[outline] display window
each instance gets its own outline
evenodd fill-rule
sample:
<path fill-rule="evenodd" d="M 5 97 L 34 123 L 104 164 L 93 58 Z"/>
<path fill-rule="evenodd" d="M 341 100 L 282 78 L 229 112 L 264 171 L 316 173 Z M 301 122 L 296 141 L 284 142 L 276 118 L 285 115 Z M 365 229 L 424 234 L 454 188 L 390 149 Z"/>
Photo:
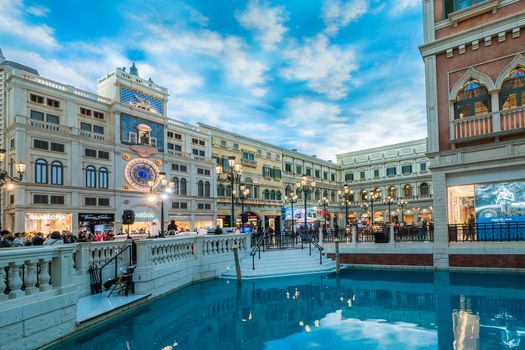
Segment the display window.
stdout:
<path fill-rule="evenodd" d="M 72 231 L 72 215 L 69 213 L 26 213 L 25 218 L 25 231 L 28 233 L 34 233 L 41 232 L 46 235 L 54 231 L 58 231 L 60 232 L 64 230 L 68 231 Z"/>

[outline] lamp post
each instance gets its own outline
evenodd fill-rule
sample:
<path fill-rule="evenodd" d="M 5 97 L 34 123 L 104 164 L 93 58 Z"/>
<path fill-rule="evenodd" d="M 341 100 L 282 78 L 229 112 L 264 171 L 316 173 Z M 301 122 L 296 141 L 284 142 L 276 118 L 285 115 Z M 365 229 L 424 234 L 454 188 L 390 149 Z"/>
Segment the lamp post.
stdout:
<path fill-rule="evenodd" d="M 3 211 L 2 198 L 3 194 L 1 193 L 1 189 L 5 188 L 9 191 L 14 190 L 14 182 L 21 182 L 26 171 L 26 165 L 20 161 L 15 164 L 15 169 L 17 173 L 17 176 L 10 176 L 7 170 L 0 169 L 0 229 L 4 228 L 3 227 Z M 0 163 L 2 166 L 5 159 L 5 154 L 6 150 L 4 149 L 0 149 Z"/>
<path fill-rule="evenodd" d="M 384 201 L 384 203 L 388 205 L 388 215 L 389 223 L 391 223 L 391 205 L 394 201 L 394 199 L 392 197 L 388 196 Z"/>
<path fill-rule="evenodd" d="M 232 228 L 234 223 L 235 217 L 235 201 L 234 188 L 235 184 L 239 184 L 241 180 L 242 170 L 242 165 L 236 162 L 234 156 L 230 156 L 228 160 L 228 167 L 227 171 L 220 165 L 216 166 L 217 179 L 221 182 L 229 182 L 231 187 L 231 216 L 230 225 Z"/>
<path fill-rule="evenodd" d="M 348 207 L 351 203 L 350 199 L 353 199 L 353 191 L 350 190 L 347 184 L 345 184 L 344 187 L 343 191 L 338 191 L 338 194 L 341 199 L 344 199 L 345 205 L 345 227 L 348 227 L 349 224 L 348 219 Z"/>
<path fill-rule="evenodd" d="M 306 231 L 308 227 L 307 220 L 307 195 L 308 193 L 312 193 L 316 185 L 314 180 L 308 180 L 308 178 L 305 174 L 302 178 L 302 179 L 296 186 L 299 191 L 303 193 L 304 209 L 304 228 Z"/>
<path fill-rule="evenodd" d="M 323 207 L 323 211 L 324 225 L 326 229 L 326 217 L 327 211 L 326 213 L 326 208 L 329 204 L 330 203 L 328 199 L 329 198 L 323 197 L 322 199 L 318 201 L 318 204 Z"/>
<path fill-rule="evenodd" d="M 298 199 L 298 197 L 296 194 L 292 194 L 289 196 L 285 196 L 285 203 L 289 203 L 291 205 L 291 209 L 292 223 L 291 222 L 292 228 L 292 235 L 295 235 L 294 218 L 294 204 L 297 203 Z"/>
<path fill-rule="evenodd" d="M 245 199 L 249 198 L 250 190 L 243 185 L 240 185 L 239 198 L 239 199 L 241 202 L 241 232 L 244 232 L 244 203 Z"/>
<path fill-rule="evenodd" d="M 404 207 L 409 203 L 405 200 L 400 200 L 398 203 L 398 204 L 401 208 L 401 222 L 404 223 Z"/>
<path fill-rule="evenodd" d="M 151 201 L 155 201 L 155 196 L 153 196 L 153 193 L 159 193 L 159 195 L 161 206 L 161 234 L 164 234 L 164 226 L 165 222 L 164 213 L 164 200 L 168 198 L 168 193 L 172 193 L 174 186 L 174 182 L 170 181 L 165 177 L 166 173 L 164 172 L 160 172 L 160 182 L 155 186 L 155 181 L 148 181 L 148 185 L 150 188 L 150 192 L 152 195 L 150 198 Z"/>
<path fill-rule="evenodd" d="M 380 193 L 376 192 L 372 192 L 369 196 L 366 197 L 366 200 L 370 203 L 371 211 L 371 223 L 373 226 L 374 222 L 374 210 L 373 205 L 374 207 L 374 202 L 379 200 L 381 196 Z"/>

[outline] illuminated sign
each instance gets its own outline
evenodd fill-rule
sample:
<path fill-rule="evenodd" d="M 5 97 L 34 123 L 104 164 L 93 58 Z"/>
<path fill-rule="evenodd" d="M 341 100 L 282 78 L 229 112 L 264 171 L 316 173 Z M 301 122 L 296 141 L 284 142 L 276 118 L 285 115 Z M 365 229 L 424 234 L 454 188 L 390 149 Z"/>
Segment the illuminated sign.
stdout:
<path fill-rule="evenodd" d="M 47 213 L 29 213 L 27 214 L 26 214 L 28 219 L 31 220 L 66 220 L 70 214 L 56 213 L 57 214 Z"/>

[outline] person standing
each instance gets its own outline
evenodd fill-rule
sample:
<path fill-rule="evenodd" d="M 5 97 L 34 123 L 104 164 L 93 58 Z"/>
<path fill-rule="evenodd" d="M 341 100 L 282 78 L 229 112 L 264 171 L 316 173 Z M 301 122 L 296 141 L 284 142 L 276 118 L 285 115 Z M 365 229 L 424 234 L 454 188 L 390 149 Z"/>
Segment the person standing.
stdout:
<path fill-rule="evenodd" d="M 168 234 L 175 234 L 177 231 L 177 226 L 174 220 L 171 220 L 167 227 Z"/>
<path fill-rule="evenodd" d="M 160 233 L 159 229 L 156 223 L 157 222 L 152 222 L 150 229 L 150 237 L 153 238 L 157 238 L 159 237 Z"/>

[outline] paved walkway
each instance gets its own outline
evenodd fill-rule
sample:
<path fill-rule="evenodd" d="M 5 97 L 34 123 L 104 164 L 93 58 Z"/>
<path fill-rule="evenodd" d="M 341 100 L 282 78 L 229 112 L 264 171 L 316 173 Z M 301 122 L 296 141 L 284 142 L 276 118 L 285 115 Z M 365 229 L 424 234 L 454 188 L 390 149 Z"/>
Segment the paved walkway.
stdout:
<path fill-rule="evenodd" d="M 108 298 L 109 291 L 80 298 L 77 304 L 77 316 L 76 318 L 77 324 L 81 323 L 93 318 L 109 312 L 147 297 L 148 295 L 136 295 L 131 294 L 127 296 L 121 296 L 115 293 L 110 297 Z"/>

